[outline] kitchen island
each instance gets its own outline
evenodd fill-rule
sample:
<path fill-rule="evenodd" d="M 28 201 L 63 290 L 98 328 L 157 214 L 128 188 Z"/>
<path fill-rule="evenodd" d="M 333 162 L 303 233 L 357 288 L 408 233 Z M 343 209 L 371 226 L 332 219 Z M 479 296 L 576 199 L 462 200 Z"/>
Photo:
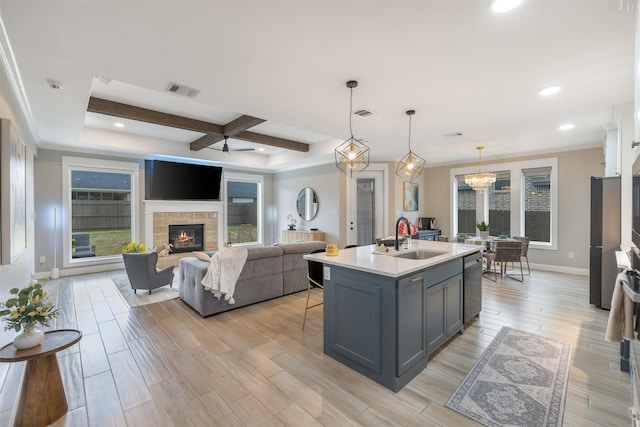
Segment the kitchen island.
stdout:
<path fill-rule="evenodd" d="M 385 254 L 374 253 L 375 245 L 340 250 L 337 256 L 328 256 L 324 253 L 304 255 L 305 259 L 324 263 L 324 353 L 394 391 L 398 391 L 426 367 L 428 356 L 455 334 L 463 332 L 463 278 L 464 258 L 471 256 L 479 256 L 479 246 L 456 243 L 412 240 L 408 248 Z"/>

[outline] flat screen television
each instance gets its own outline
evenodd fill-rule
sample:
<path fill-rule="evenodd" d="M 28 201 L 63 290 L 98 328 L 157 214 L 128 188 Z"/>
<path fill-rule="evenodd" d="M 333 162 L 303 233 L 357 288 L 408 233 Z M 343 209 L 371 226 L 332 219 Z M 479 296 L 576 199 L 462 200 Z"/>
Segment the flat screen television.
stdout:
<path fill-rule="evenodd" d="M 222 167 L 192 164 L 155 160 L 145 160 L 145 199 L 150 200 L 220 200 L 220 195 L 222 172 Z"/>

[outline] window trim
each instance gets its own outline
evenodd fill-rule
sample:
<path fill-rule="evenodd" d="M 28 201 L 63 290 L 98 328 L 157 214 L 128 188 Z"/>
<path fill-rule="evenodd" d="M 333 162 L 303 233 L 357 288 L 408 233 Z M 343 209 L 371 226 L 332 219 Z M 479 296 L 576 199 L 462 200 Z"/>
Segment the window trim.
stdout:
<path fill-rule="evenodd" d="M 530 242 L 530 248 L 550 250 L 558 250 L 558 194 L 559 190 L 558 175 L 558 157 L 537 159 L 500 163 L 482 164 L 483 171 L 510 171 L 512 185 L 511 192 L 511 235 L 524 235 L 524 202 L 522 194 L 522 189 L 524 185 L 524 179 L 523 170 L 528 169 L 551 167 L 551 211 L 550 236 L 551 242 Z M 477 172 L 477 165 L 449 169 L 452 200 L 450 219 L 452 226 L 452 234 L 457 234 L 457 183 L 456 176 Z M 488 193 L 477 194 L 476 214 L 478 222 L 488 218 Z M 478 212 L 483 212 L 482 218 L 478 216 Z"/>
<path fill-rule="evenodd" d="M 228 181 L 239 182 L 246 182 L 258 184 L 258 190 L 257 194 L 258 198 L 257 205 L 257 241 L 242 243 L 234 243 L 233 246 L 247 246 L 264 245 L 264 240 L 263 236 L 264 222 L 264 175 L 259 175 L 247 174 L 232 172 L 224 172 L 223 177 L 223 188 L 222 190 L 224 205 L 223 215 L 224 219 L 223 228 L 224 244 L 227 244 L 228 240 L 228 204 L 227 185 Z"/>
<path fill-rule="evenodd" d="M 140 198 L 139 189 L 139 179 L 140 165 L 136 163 L 89 158 L 62 156 L 62 196 L 63 200 L 61 221 L 62 227 L 62 263 L 64 268 L 110 264 L 123 262 L 120 254 L 88 258 L 81 258 L 73 259 L 71 248 L 72 223 L 71 219 L 72 187 L 71 174 L 73 170 L 98 171 L 118 173 L 127 173 L 131 175 L 131 230 L 132 240 L 140 241 L 139 234 L 139 211 L 138 207 Z"/>

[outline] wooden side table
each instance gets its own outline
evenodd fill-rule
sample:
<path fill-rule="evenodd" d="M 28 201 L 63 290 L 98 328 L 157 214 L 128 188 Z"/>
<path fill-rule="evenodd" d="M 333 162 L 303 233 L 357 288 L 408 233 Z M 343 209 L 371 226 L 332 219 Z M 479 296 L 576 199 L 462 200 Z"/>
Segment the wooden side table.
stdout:
<path fill-rule="evenodd" d="M 22 386 L 15 413 L 14 427 L 28 426 L 33 427 L 47 426 L 63 416 L 68 411 L 68 406 L 57 360 L 56 353 L 73 345 L 81 339 L 82 334 L 79 330 L 67 329 L 45 331 L 45 338 L 41 344 L 30 349 L 18 350 L 11 343 L 0 348 L 0 362 L 10 362 L 27 361 Z"/>

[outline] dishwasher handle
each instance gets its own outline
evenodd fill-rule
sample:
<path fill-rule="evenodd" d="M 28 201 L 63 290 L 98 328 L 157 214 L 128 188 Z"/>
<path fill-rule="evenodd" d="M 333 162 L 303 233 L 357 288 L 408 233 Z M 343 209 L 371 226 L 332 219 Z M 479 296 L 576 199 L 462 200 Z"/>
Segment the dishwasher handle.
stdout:
<path fill-rule="evenodd" d="M 467 268 L 475 267 L 474 266 L 480 263 L 482 263 L 482 257 L 469 257 L 465 259 L 464 266 L 465 270 Z"/>

